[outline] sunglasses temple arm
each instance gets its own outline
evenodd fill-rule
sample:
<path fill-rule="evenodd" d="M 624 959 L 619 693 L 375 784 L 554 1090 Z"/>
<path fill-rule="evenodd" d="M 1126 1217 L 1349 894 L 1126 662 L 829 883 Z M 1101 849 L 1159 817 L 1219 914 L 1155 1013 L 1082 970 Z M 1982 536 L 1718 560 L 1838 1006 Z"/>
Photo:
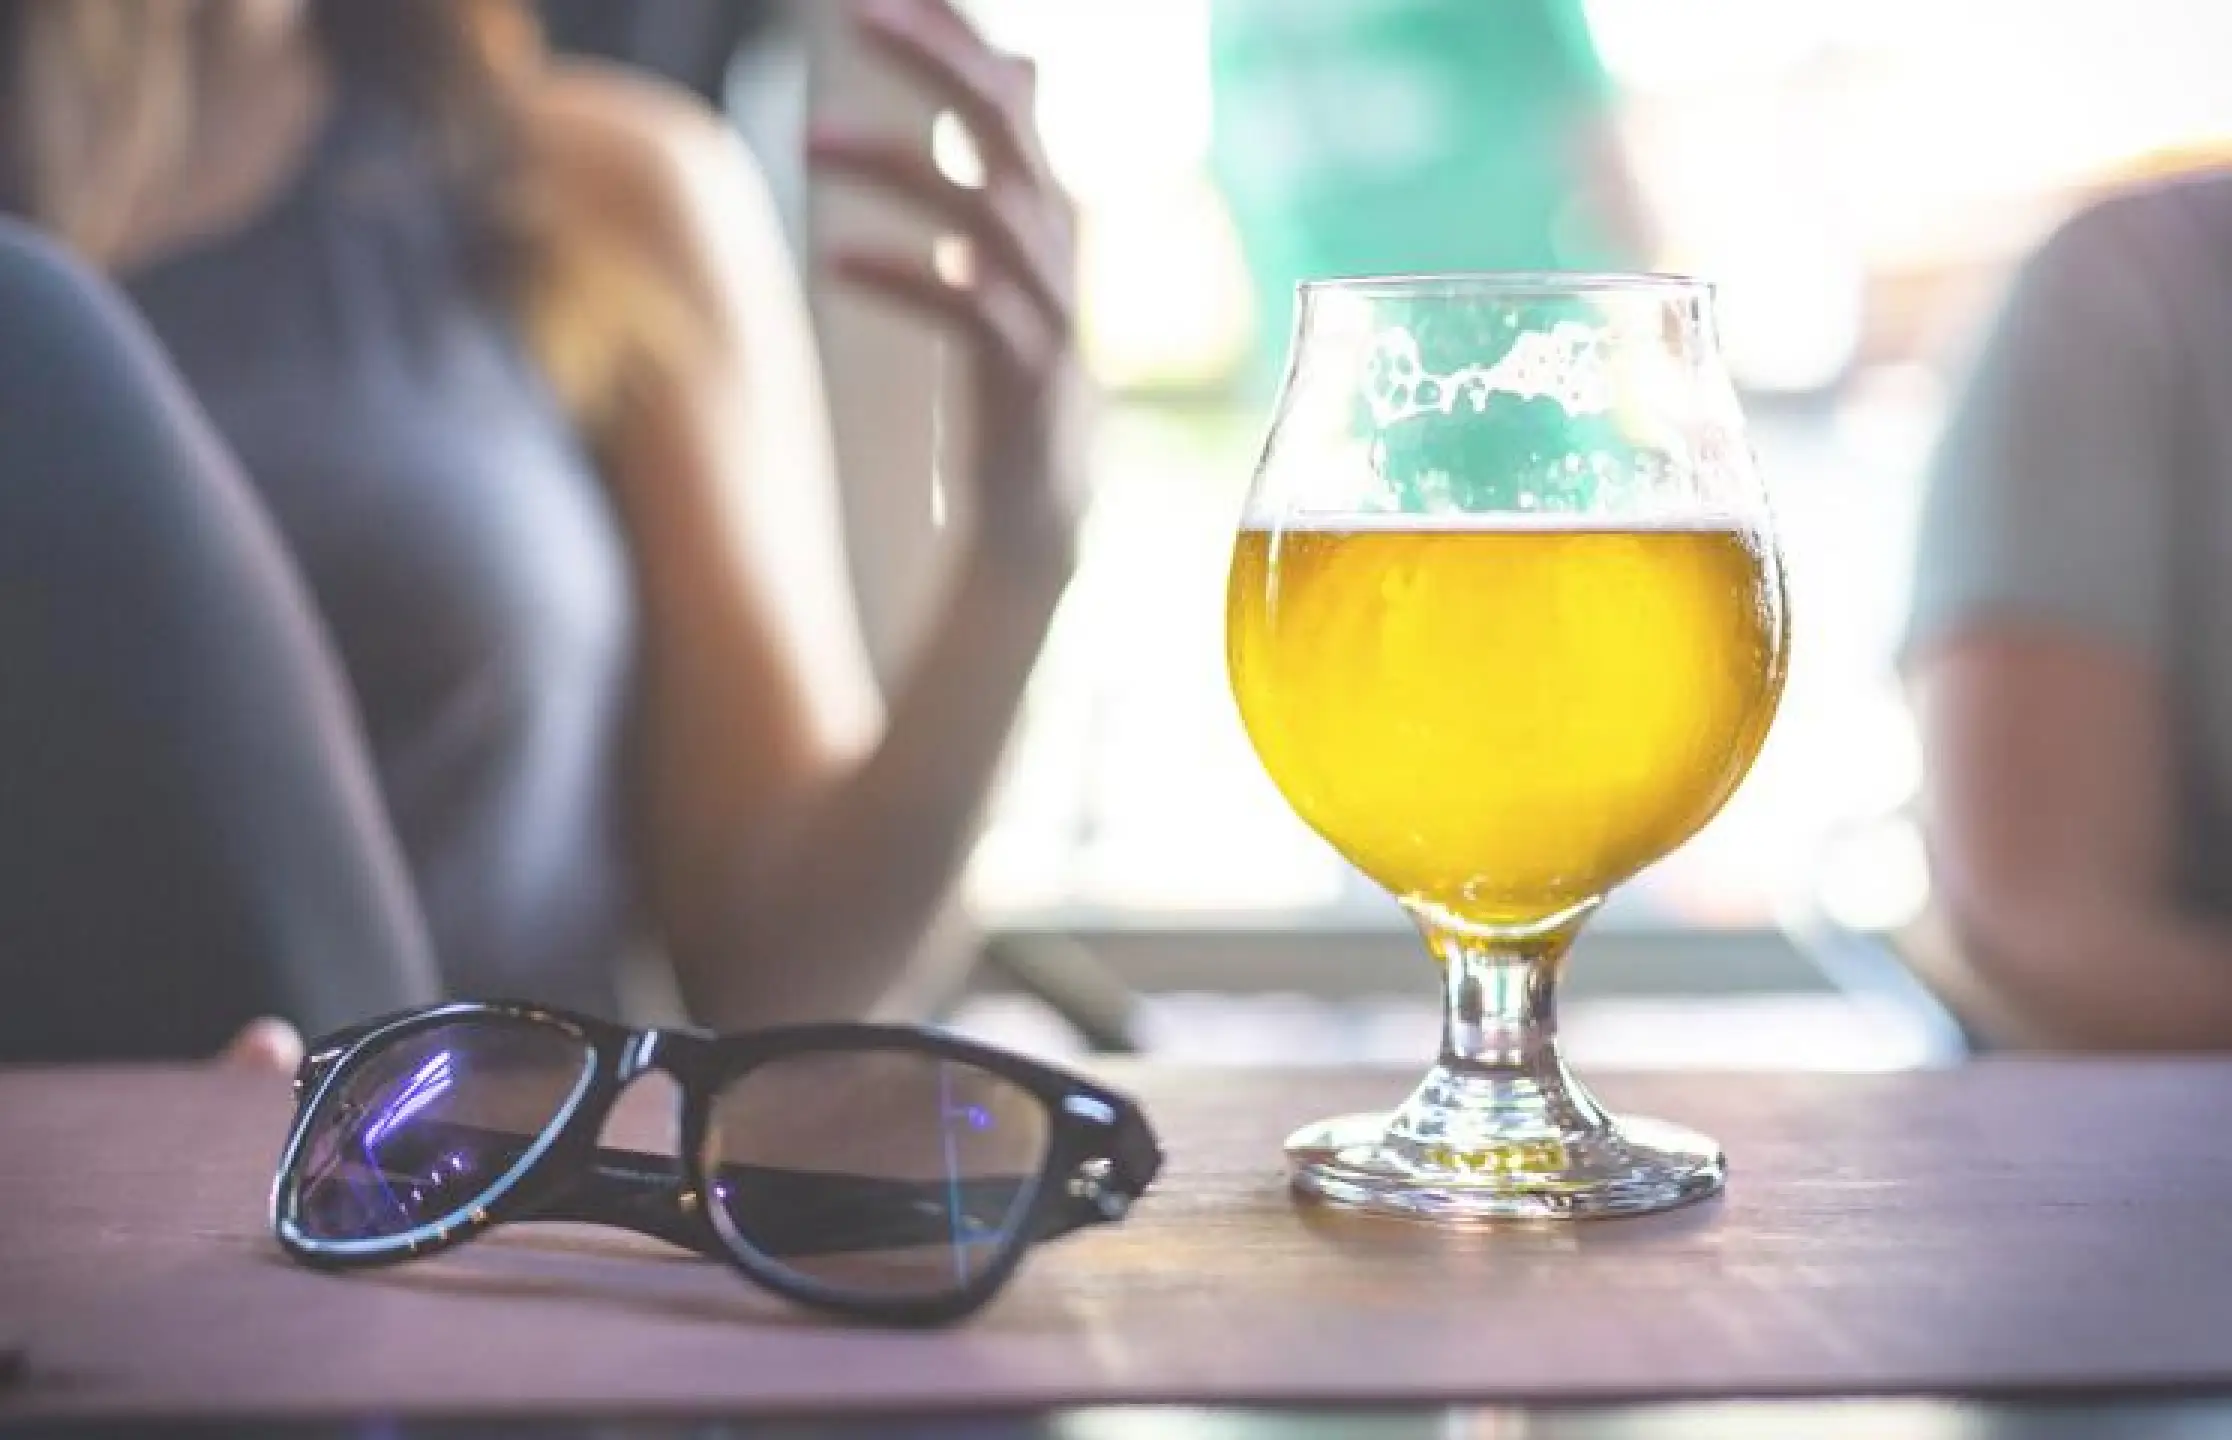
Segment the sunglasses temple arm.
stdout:
<path fill-rule="evenodd" d="M 1030 1175 L 982 1176 L 956 1180 L 906 1180 L 841 1173 L 731 1164 L 717 1169 L 713 1178 L 738 1232 L 760 1253 L 776 1259 L 957 1244 L 997 1243 L 1009 1237 L 1003 1231 L 1018 1194 L 1033 1183 Z"/>
<path fill-rule="evenodd" d="M 1047 1208 L 1035 1238 L 1051 1240 L 1088 1226 L 1112 1223 L 1122 1219 L 1150 1185 L 1161 1167 L 1162 1156 L 1144 1122 L 1134 1120 L 1102 1157 L 1108 1167 L 1098 1182 L 1082 1189 L 1076 1181 Z"/>
<path fill-rule="evenodd" d="M 951 1214 L 957 1200 L 964 1215 L 1002 1217 L 1026 1176 L 917 1181 L 731 1163 L 717 1168 L 712 1177 L 739 1230 L 762 1255 L 781 1258 L 952 1243 L 957 1237 Z M 698 1213 L 670 1156 L 600 1147 L 586 1166 L 532 1213 L 536 1221 L 613 1225 L 652 1237 L 711 1259 L 725 1259 L 727 1252 L 707 1219 Z"/>
<path fill-rule="evenodd" d="M 540 1221 L 613 1225 L 654 1238 L 711 1259 L 725 1259 L 725 1252 L 705 1220 L 694 1209 L 672 1160 L 654 1154 L 599 1148 L 586 1168 L 570 1179 L 559 1192 L 537 1208 L 532 1218 Z"/>
<path fill-rule="evenodd" d="M 1029 1175 L 914 1180 L 734 1163 L 717 1167 L 711 1176 L 718 1202 L 728 1209 L 735 1228 L 761 1255 L 782 1258 L 995 1240 L 1019 1190 L 1031 1185 Z M 727 1252 L 708 1218 L 700 1214 L 671 1156 L 599 1147 L 582 1167 L 523 1218 L 546 1222 L 598 1224 L 622 1227 L 710 1258 L 726 1258 Z M 522 1139 L 457 1122 L 426 1124 L 443 1142 L 514 1160 L 526 1149 Z"/>

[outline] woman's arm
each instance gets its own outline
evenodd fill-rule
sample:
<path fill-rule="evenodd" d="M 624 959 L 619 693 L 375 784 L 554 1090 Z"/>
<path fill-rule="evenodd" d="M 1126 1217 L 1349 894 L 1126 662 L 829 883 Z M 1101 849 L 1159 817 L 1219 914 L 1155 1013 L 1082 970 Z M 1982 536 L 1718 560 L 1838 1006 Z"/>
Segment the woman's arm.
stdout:
<path fill-rule="evenodd" d="M 699 319 L 686 350 L 633 391 L 602 441 L 608 472 L 636 564 L 645 626 L 642 791 L 652 902 L 692 1010 L 713 1024 L 758 1024 L 866 1012 L 900 974 L 965 859 L 1026 679 L 1072 565 L 1070 510 L 1058 476 L 1055 409 L 1069 364 L 1069 219 L 1028 137 L 1026 71 L 989 51 L 935 0 L 877 9 L 867 36 L 907 64 L 970 122 L 999 179 L 981 193 L 950 186 L 913 147 L 872 137 L 829 138 L 821 157 L 973 234 L 974 283 L 952 287 L 910 257 L 858 253 L 834 257 L 847 277 L 947 325 L 970 347 L 978 386 L 977 521 L 925 640 L 883 712 L 864 654 L 845 567 L 825 406 L 809 317 L 770 205 L 748 155 L 717 120 L 665 91 L 605 72 L 562 72 L 533 109 L 534 130 L 554 175 L 623 227 Z"/>
<path fill-rule="evenodd" d="M 2163 688 L 2149 663 L 2053 628 L 1999 623 L 1979 627 L 1918 658 L 1913 679 L 1931 778 L 1928 803 L 1938 897 L 1991 1004 L 2003 1044 L 2075 1049 L 2221 1049 L 2232 1045 L 2232 929 L 2185 913 L 2174 894 L 2174 803 Z"/>

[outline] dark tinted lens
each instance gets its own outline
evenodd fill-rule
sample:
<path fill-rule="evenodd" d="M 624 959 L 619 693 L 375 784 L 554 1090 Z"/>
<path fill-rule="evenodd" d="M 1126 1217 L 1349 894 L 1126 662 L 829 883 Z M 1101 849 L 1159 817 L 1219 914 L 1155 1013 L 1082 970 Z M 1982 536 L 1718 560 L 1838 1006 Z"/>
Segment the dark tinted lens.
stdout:
<path fill-rule="evenodd" d="M 482 1017 L 419 1030 L 356 1062 L 320 1100 L 297 1156 L 290 1213 L 296 1229 L 307 1239 L 331 1242 L 386 1242 L 451 1223 L 510 1184 L 571 1109 L 590 1076 L 591 1051 L 581 1039 L 563 1030 L 520 1020 Z"/>
<path fill-rule="evenodd" d="M 719 1205 L 747 1244 L 782 1268 L 838 1293 L 877 1298 L 927 1298 L 962 1290 L 989 1268 L 1019 1235 L 1049 1144 L 1049 1117 L 1037 1097 L 1006 1079 L 968 1064 L 902 1050 L 807 1053 L 773 1061 L 730 1083 L 712 1103 L 704 1160 Z"/>

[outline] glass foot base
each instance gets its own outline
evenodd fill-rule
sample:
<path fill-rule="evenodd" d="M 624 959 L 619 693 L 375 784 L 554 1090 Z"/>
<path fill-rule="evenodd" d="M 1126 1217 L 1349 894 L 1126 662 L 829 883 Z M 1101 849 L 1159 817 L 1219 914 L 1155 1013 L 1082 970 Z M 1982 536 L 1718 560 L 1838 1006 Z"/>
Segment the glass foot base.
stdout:
<path fill-rule="evenodd" d="M 1340 1207 L 1393 1217 L 1452 1222 L 1633 1216 L 1677 1207 L 1720 1192 L 1727 1165 L 1719 1146 L 1700 1133 L 1647 1119 L 1620 1119 L 1570 1134 L 1466 1145 L 1428 1144 L 1391 1134 L 1388 1114 L 1342 1116 L 1312 1124 L 1290 1135 L 1285 1147 L 1293 1186 L 1301 1194 Z"/>

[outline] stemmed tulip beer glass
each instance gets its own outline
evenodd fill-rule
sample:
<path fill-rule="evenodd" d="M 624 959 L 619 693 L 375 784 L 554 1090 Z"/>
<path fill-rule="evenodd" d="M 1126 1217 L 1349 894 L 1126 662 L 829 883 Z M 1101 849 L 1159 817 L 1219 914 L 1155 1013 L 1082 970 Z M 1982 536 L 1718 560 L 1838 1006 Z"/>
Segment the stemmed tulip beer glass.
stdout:
<path fill-rule="evenodd" d="M 1307 1196 L 1369 1211 L 1447 1220 L 1635 1214 L 1682 1204 L 1720 1189 L 1725 1160 L 1708 1137 L 1659 1121 L 1609 1115 L 1568 1071 L 1557 1047 L 1554 994 L 1571 941 L 1609 890 L 1682 844 L 1720 810 L 1757 755 L 1780 699 L 1789 651 L 1783 573 L 1735 393 L 1718 351 L 1709 287 L 1674 276 L 1479 275 L 1315 282 L 1302 287 L 1287 376 L 1236 540 L 1228 588 L 1228 664 L 1241 715 L 1259 759 L 1297 814 L 1408 910 L 1441 972 L 1445 1010 L 1440 1059 L 1398 1110 L 1307 1125 L 1287 1142 L 1292 1182 Z"/>

